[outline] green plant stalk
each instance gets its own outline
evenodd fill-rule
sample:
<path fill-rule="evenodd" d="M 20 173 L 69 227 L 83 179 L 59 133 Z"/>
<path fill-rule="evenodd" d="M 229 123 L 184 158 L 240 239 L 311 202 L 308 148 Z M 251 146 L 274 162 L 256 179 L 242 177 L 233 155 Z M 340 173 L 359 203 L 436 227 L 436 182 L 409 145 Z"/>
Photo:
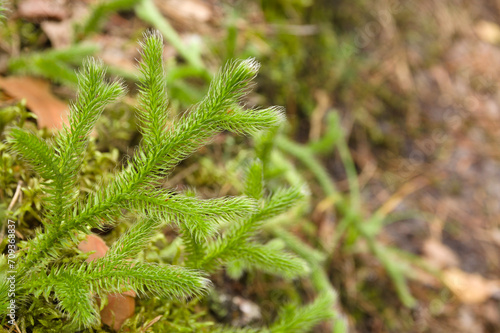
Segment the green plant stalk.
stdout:
<path fill-rule="evenodd" d="M 339 309 L 338 298 L 338 293 L 332 285 L 321 264 L 326 258 L 325 254 L 309 247 L 294 235 L 281 227 L 275 223 L 271 223 L 266 226 L 269 231 L 283 240 L 288 248 L 306 260 L 311 267 L 311 278 L 314 286 L 319 296 L 327 299 L 328 308 L 332 313 L 333 326 L 331 330 L 335 333 L 344 333 L 348 331 L 347 321 Z M 304 179 L 296 169 L 294 165 L 281 155 L 282 153 L 278 151 L 273 151 L 271 155 L 271 161 L 275 164 L 285 169 L 285 176 L 292 185 L 297 186 L 304 183 Z M 308 154 L 308 150 L 299 148 L 305 158 Z M 328 176 L 321 172 L 321 168 L 314 169 L 319 172 L 323 177 Z M 295 147 L 285 146 L 293 150 Z M 277 143 L 278 148 L 281 146 Z"/>
<path fill-rule="evenodd" d="M 116 11 L 121 10 L 132 8 L 141 0 L 112 0 L 108 1 L 101 1 L 91 8 L 91 13 L 84 23 L 83 27 L 81 28 L 82 34 L 86 36 L 100 27 L 100 23 L 105 16 Z"/>
<path fill-rule="evenodd" d="M 288 248 L 289 248 L 307 261 L 311 267 L 311 280 L 319 298 L 324 298 L 326 302 L 326 307 L 332 314 L 332 320 L 333 324 L 332 331 L 334 333 L 346 333 L 348 329 L 347 321 L 339 309 L 338 298 L 338 293 L 332 285 L 327 275 L 321 262 L 325 260 L 325 255 L 317 250 L 312 249 L 291 233 L 279 227 L 273 227 L 273 233 L 285 242 Z"/>
<path fill-rule="evenodd" d="M 9 60 L 8 66 L 11 71 L 22 74 L 27 73 L 45 77 L 54 81 L 66 84 L 74 87 L 78 83 L 74 68 L 70 65 L 80 65 L 84 58 L 93 54 L 99 49 L 94 45 L 88 45 L 76 44 L 65 49 L 57 50 L 51 50 L 40 52 L 35 52 L 15 58 Z"/>
<path fill-rule="evenodd" d="M 342 215 L 344 216 L 337 226 L 333 244 L 329 252 L 331 254 L 341 236 L 351 225 L 367 240 L 370 250 L 381 262 L 386 269 L 395 286 L 398 295 L 405 306 L 412 307 L 417 303 L 409 291 L 403 272 L 395 266 L 393 262 L 376 242 L 374 234 L 369 232 L 365 226 L 378 221 L 381 216 L 374 215 L 365 222 L 356 207 L 360 205 L 359 188 L 355 168 L 346 143 L 342 136 L 337 142 L 337 146 L 341 155 L 341 158 L 348 175 L 349 187 L 356 197 L 349 203 L 341 196 L 337 192 L 330 177 L 326 171 L 316 159 L 312 151 L 308 147 L 300 145 L 282 136 L 277 136 L 276 141 L 277 147 L 300 160 L 313 174 L 327 196 L 335 198 L 334 204 Z"/>
<path fill-rule="evenodd" d="M 321 165 L 310 149 L 294 142 L 283 135 L 278 135 L 275 139 L 276 146 L 283 151 L 295 157 L 303 163 L 312 173 L 315 177 L 325 193 L 328 197 L 332 198 L 335 202 L 339 202 L 341 198 L 330 177 L 326 171 Z"/>
<path fill-rule="evenodd" d="M 397 265 L 392 258 L 388 255 L 387 250 L 383 245 L 377 243 L 374 238 L 367 238 L 368 244 L 371 250 L 377 257 L 382 263 L 385 268 L 389 274 L 395 286 L 397 292 L 400 299 L 406 307 L 412 308 L 418 303 L 413 296 L 412 296 L 407 284 L 403 270 L 399 267 Z"/>
<path fill-rule="evenodd" d="M 360 191 L 358 178 L 355 166 L 342 130 L 339 123 L 337 123 L 338 127 L 334 130 L 339 133 L 340 133 L 337 142 L 337 147 L 343 164 L 346 171 L 349 186 L 350 200 L 350 210 L 354 212 L 360 211 L 361 207 Z"/>

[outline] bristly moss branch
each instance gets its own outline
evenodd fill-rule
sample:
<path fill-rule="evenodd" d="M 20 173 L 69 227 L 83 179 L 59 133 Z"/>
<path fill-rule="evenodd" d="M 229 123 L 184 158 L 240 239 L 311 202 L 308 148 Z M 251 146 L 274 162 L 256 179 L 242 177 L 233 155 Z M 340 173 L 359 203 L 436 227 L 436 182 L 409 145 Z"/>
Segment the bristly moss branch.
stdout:
<path fill-rule="evenodd" d="M 148 36 L 143 44 L 143 61 L 140 66 L 143 77 L 141 81 L 139 118 L 141 119 L 141 129 L 145 138 L 130 164 L 118 174 L 100 191 L 93 194 L 84 203 L 79 203 L 77 209 L 69 210 L 60 202 L 54 203 L 54 218 L 60 221 L 64 220 L 64 224 L 46 237 L 32 244 L 37 250 L 27 257 L 32 264 L 45 252 L 49 250 L 54 254 L 61 243 L 71 237 L 71 230 L 76 229 L 84 231 L 88 227 L 102 227 L 102 219 L 112 223 L 120 214 L 123 207 L 129 207 L 130 203 L 142 199 L 135 195 L 141 187 L 154 184 L 169 170 L 209 141 L 219 131 L 233 127 L 239 132 L 249 132 L 275 126 L 284 119 L 280 110 L 275 108 L 245 111 L 234 108 L 249 89 L 250 83 L 257 73 L 259 66 L 254 60 L 235 61 L 222 69 L 211 85 L 206 98 L 190 112 L 168 125 L 166 121 L 167 115 L 166 88 L 161 58 L 162 38 L 157 32 Z M 68 169 L 62 187 L 57 190 L 59 194 L 67 194 L 67 204 L 72 203 L 77 193 L 71 193 L 70 186 L 74 184 L 75 172 L 79 166 L 85 141 L 80 138 L 87 136 L 105 103 L 119 96 L 122 91 L 119 84 L 107 85 L 102 83 L 103 68 L 94 62 L 88 62 L 80 83 L 80 92 L 79 101 L 72 109 L 79 112 L 77 116 L 71 116 L 71 129 L 64 129 L 62 138 L 58 140 L 62 161 L 60 165 Z M 62 148 L 72 143 L 76 143 L 76 149 L 67 151 Z M 71 216 L 60 216 L 62 211 L 70 212 Z M 83 121 L 89 121 L 81 128 L 75 129 Z M 246 125 L 245 120 L 251 115 L 253 120 Z"/>
<path fill-rule="evenodd" d="M 266 221 L 287 211 L 305 196 L 302 187 L 283 188 L 268 195 L 264 189 L 263 164 L 257 159 L 248 171 L 245 189 L 246 196 L 202 199 L 188 193 L 179 193 L 163 188 L 159 183 L 179 163 L 207 143 L 220 132 L 228 130 L 236 133 L 247 134 L 278 126 L 284 119 L 282 110 L 276 107 L 260 110 L 245 110 L 240 104 L 259 68 L 258 63 L 252 59 L 231 62 L 216 75 L 205 98 L 186 113 L 174 119 L 169 117 L 165 73 L 162 56 L 163 42 L 160 33 L 147 33 L 142 45 L 142 51 L 138 117 L 143 138 L 134 155 L 122 169 L 83 199 L 79 192 L 78 178 L 85 160 L 90 135 L 105 107 L 120 98 L 126 91 L 120 82 L 106 83 L 103 63 L 88 59 L 78 77 L 78 98 L 70 107 L 69 123 L 51 143 L 21 129 L 12 129 L 9 141 L 12 150 L 26 159 L 43 179 L 45 198 L 44 226 L 24 247 L 19 261 L 17 277 L 24 287 L 18 291 L 23 299 L 40 300 L 41 295 L 51 304 L 56 304 L 74 328 L 90 328 L 99 324 L 99 311 L 95 297 L 132 290 L 138 294 L 177 299 L 203 295 L 211 285 L 206 274 L 225 265 L 239 268 L 232 270 L 255 269 L 293 279 L 308 273 L 310 268 L 306 261 L 287 251 L 276 242 L 261 243 L 257 234 Z M 126 218 L 133 221 L 132 225 L 111 247 L 103 257 L 87 263 L 82 256 L 68 254 L 90 229 L 116 225 Z M 163 265 L 147 262 L 140 254 L 165 224 L 174 225 L 179 231 L 183 247 L 179 265 Z M 277 331 L 291 327 L 309 327 L 307 323 L 315 323 L 328 312 L 315 303 L 302 310 L 301 319 L 290 325 L 279 322 L 274 327 Z M 0 304 L 6 304 L 5 284 L 0 284 Z"/>

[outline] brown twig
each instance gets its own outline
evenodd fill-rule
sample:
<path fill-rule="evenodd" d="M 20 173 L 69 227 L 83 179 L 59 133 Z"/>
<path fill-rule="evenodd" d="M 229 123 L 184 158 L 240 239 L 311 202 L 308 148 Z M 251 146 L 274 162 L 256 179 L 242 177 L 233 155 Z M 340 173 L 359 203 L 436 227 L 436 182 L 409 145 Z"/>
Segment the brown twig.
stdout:
<path fill-rule="evenodd" d="M 17 187 L 13 197 L 8 207 L 8 210 L 11 212 L 16 202 L 19 198 L 21 194 L 22 182 L 23 181 L 18 181 Z M 3 241 L 5 234 L 4 224 L 2 224 L 0 235 L 0 243 Z"/>
<path fill-rule="evenodd" d="M 8 207 L 8 210 L 12 210 L 13 207 L 16 202 L 21 194 L 21 191 L 22 181 L 18 181 L 17 187 L 13 197 Z"/>

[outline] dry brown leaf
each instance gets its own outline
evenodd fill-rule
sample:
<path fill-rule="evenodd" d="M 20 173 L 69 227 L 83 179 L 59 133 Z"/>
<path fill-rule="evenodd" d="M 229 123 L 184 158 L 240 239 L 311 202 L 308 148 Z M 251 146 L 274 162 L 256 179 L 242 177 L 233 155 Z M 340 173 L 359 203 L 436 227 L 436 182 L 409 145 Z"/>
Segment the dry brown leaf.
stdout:
<path fill-rule="evenodd" d="M 89 262 L 93 261 L 95 259 L 104 257 L 109 248 L 104 241 L 100 237 L 96 235 L 91 234 L 87 235 L 86 240 L 82 241 L 77 248 L 83 252 L 87 252 L 96 251 L 88 257 L 86 261 Z"/>
<path fill-rule="evenodd" d="M 500 27 L 496 24 L 492 22 L 482 20 L 475 25 L 474 29 L 477 35 L 480 39 L 484 41 L 492 44 L 496 44 L 500 42 Z"/>
<path fill-rule="evenodd" d="M 108 304 L 101 310 L 101 321 L 115 330 L 118 331 L 126 320 L 135 314 L 135 297 L 136 295 L 134 291 L 127 291 L 121 294 L 111 294 L 107 295 L 108 299 Z M 86 240 L 82 241 L 78 246 L 81 251 L 85 252 L 96 251 L 88 257 L 86 261 L 89 262 L 97 258 L 104 257 L 109 248 L 103 240 L 97 235 L 89 234 L 91 235 L 87 235 Z"/>
<path fill-rule="evenodd" d="M 68 12 L 62 1 L 54 0 L 24 0 L 19 3 L 18 8 L 18 13 L 21 18 L 37 20 L 47 18 L 51 19 L 62 20 L 68 16 Z"/>
<path fill-rule="evenodd" d="M 41 27 L 49 39 L 54 49 L 61 49 L 70 46 L 72 38 L 72 32 L 73 30 L 71 21 L 66 20 L 65 21 L 59 22 L 45 21 L 41 23 Z"/>
<path fill-rule="evenodd" d="M 101 321 L 115 330 L 118 331 L 127 319 L 134 315 L 135 311 L 135 297 L 125 293 L 122 294 L 113 294 L 107 295 L 108 303 L 101 312 Z"/>
<path fill-rule="evenodd" d="M 183 21 L 188 24 L 192 24 L 193 21 L 200 22 L 207 22 L 212 18 L 213 14 L 212 10 L 209 5 L 205 2 L 197 0 L 170 0 L 168 1 L 157 1 L 156 3 L 159 7 L 162 12 L 168 15 L 166 16 L 172 17 L 180 21 Z"/>
<path fill-rule="evenodd" d="M 448 247 L 439 241 L 433 238 L 425 240 L 422 248 L 424 256 L 426 257 L 428 263 L 434 267 L 439 269 L 449 267 L 455 267 L 459 265 L 459 259 L 455 253 Z"/>
<path fill-rule="evenodd" d="M 50 89 L 50 83 L 46 80 L 30 77 L 21 77 L 0 77 L 0 88 L 4 90 L 7 94 L 17 99 L 26 99 L 26 105 L 36 115 L 38 119 L 37 123 L 39 128 L 46 127 L 50 129 L 58 129 L 62 128 L 62 124 L 67 122 L 67 114 L 68 106 L 62 101 L 53 95 Z"/>
<path fill-rule="evenodd" d="M 446 285 L 463 303 L 472 304 L 481 303 L 487 300 L 494 294 L 500 292 L 500 280 L 489 280 L 484 278 L 480 275 L 467 273 L 457 268 L 450 268 L 443 271 L 443 281 Z"/>

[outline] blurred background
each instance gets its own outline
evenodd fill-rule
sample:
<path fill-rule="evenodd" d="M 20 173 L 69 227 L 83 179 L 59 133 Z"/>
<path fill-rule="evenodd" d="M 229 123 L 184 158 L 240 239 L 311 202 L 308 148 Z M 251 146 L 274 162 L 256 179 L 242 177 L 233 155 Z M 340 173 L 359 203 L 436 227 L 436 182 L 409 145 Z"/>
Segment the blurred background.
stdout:
<path fill-rule="evenodd" d="M 6 3 L 0 30 L 0 131 L 10 124 L 25 123 L 46 136 L 63 124 L 68 101 L 76 97 L 76 70 L 87 56 L 100 57 L 109 68 L 110 78 L 123 77 L 130 91 L 126 99 L 106 111 L 92 143 L 96 149 L 85 168 L 87 185 L 112 170 L 141 141 L 135 125 L 138 43 L 146 29 L 158 29 L 164 37 L 170 104 L 175 115 L 201 99 L 218 68 L 231 59 L 253 57 L 262 64 L 254 91 L 246 98 L 248 106 L 284 105 L 288 123 L 273 134 L 275 167 L 267 176 L 273 186 L 281 186 L 294 177 L 308 186 L 311 194 L 308 203 L 286 221 L 288 231 L 324 255 L 321 266 L 338 294 L 338 311 L 345 316 L 351 332 L 500 332 L 500 96 L 497 84 L 500 78 L 500 0 L 457 1 L 274 0 L 262 1 L 170 0 L 113 0 L 107 1 L 19 0 Z M 277 312 L 273 305 L 295 298 L 306 302 L 315 297 L 308 280 L 287 282 L 258 273 L 230 282 L 223 273 L 212 278 L 219 296 L 230 295 L 233 301 L 212 300 L 203 305 L 214 320 L 242 326 L 271 322 Z M 240 194 L 237 179 L 241 164 L 256 140 L 222 133 L 214 142 L 180 165 L 167 184 L 178 189 L 195 187 L 206 197 Z M 0 200 L 9 202 L 20 176 L 35 188 L 28 171 L 15 169 L 3 143 Z M 23 235 L 28 238 L 36 224 L 40 200 L 35 192 L 26 191 L 17 216 L 24 224 Z M 314 332 L 332 332 L 331 324 L 319 325 Z M 241 310 L 241 304 L 252 304 L 253 317 Z"/>

